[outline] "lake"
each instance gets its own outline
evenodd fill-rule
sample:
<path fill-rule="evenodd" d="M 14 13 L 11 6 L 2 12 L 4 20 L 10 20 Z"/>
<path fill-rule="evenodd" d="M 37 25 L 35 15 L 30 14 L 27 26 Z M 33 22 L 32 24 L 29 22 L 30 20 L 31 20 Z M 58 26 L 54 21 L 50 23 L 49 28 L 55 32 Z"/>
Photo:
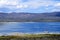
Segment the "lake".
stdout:
<path fill-rule="evenodd" d="M 0 33 L 5 33 L 3 32 L 7 33 L 12 32 L 16 32 L 29 33 L 36 33 L 48 31 L 49 32 L 60 32 L 60 22 L 1 22 L 0 25 Z"/>

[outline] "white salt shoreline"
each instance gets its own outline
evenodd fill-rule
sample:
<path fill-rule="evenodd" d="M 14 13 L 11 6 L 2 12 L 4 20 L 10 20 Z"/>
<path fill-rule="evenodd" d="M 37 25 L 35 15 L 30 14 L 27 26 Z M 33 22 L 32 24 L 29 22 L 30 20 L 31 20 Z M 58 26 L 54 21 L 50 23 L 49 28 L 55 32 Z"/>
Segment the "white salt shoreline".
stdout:
<path fill-rule="evenodd" d="M 60 32 L 45 32 L 33 33 L 26 33 L 16 32 L 12 32 L 10 33 L 0 33 L 0 36 L 5 35 L 3 36 L 14 35 L 22 35 L 29 34 L 27 35 L 32 34 L 36 34 L 34 35 L 43 34 L 60 34 Z"/>

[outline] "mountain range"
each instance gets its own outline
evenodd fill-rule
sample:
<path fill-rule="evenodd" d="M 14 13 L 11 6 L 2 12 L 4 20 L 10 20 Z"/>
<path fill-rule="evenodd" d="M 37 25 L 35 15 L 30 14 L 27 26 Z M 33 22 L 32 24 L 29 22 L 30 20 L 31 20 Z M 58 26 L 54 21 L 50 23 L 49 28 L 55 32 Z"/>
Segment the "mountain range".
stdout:
<path fill-rule="evenodd" d="M 11 13 L 0 13 L 0 22 L 59 22 L 60 20 L 60 12 L 56 12 L 44 13 L 26 13 L 22 12 L 18 13 L 13 12 Z"/>

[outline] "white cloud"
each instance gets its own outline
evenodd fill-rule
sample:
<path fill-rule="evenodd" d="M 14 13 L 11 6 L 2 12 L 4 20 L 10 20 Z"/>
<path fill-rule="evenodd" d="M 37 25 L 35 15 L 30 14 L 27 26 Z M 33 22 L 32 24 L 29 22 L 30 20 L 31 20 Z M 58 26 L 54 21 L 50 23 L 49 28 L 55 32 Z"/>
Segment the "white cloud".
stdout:
<path fill-rule="evenodd" d="M 24 8 L 28 7 L 28 6 L 33 8 L 37 8 L 41 6 L 48 6 L 51 2 L 50 1 L 46 2 L 47 1 L 37 0 L 38 1 L 34 0 L 30 0 L 26 2 L 24 2 L 24 3 L 20 1 L 19 3 L 19 0 L 0 0 L 0 6 L 6 6 L 10 7 L 8 6 L 12 7 L 15 6 L 13 7 L 20 8 Z"/>
<path fill-rule="evenodd" d="M 16 8 L 27 8 L 29 6 L 27 5 L 20 5 L 22 4 L 18 5 L 17 4 Z"/>
<path fill-rule="evenodd" d="M 30 7 L 28 8 L 36 8 L 34 9 L 44 6 L 48 6 L 53 4 L 53 2 L 49 1 L 43 1 L 39 0 L 41 1 L 36 0 L 38 1 L 34 0 L 35 1 L 30 1 L 23 3 L 26 4 Z"/>
<path fill-rule="evenodd" d="M 46 7 L 46 10 L 49 10 L 49 6 L 55 7 L 52 9 L 59 8 L 60 10 L 60 2 L 58 2 L 50 0 L 29 0 L 25 2 L 22 1 L 24 0 L 0 0 L 0 8 L 5 8 L 3 7 L 10 9 L 11 10 L 24 9 L 24 10 L 27 9 L 37 9 L 42 7 Z"/>
<path fill-rule="evenodd" d="M 57 3 L 53 6 L 57 7 L 60 7 L 60 1 L 59 3 Z"/>
<path fill-rule="evenodd" d="M 53 6 L 53 9 L 51 10 L 52 12 L 59 11 L 60 11 L 60 2 L 57 2 L 51 6 Z"/>
<path fill-rule="evenodd" d="M 50 12 L 59 12 L 60 10 L 60 8 L 56 7 L 52 9 L 51 8 Z"/>

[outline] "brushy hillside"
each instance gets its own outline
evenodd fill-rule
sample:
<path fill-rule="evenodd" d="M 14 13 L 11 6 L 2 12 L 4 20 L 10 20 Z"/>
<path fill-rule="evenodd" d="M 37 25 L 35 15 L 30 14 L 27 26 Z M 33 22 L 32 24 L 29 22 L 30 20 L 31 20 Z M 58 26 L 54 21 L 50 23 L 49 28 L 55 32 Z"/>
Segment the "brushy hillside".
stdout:
<path fill-rule="evenodd" d="M 16 13 L 12 12 L 14 13 L 0 13 L 0 22 L 42 22 L 40 21 L 48 22 L 52 22 L 50 21 L 56 22 L 60 22 L 60 12 L 56 12 L 46 13 Z"/>
<path fill-rule="evenodd" d="M 60 34 L 27 34 L 23 36 L 16 35 L 18 36 L 15 35 L 13 36 L 0 36 L 0 40 L 60 40 Z"/>

